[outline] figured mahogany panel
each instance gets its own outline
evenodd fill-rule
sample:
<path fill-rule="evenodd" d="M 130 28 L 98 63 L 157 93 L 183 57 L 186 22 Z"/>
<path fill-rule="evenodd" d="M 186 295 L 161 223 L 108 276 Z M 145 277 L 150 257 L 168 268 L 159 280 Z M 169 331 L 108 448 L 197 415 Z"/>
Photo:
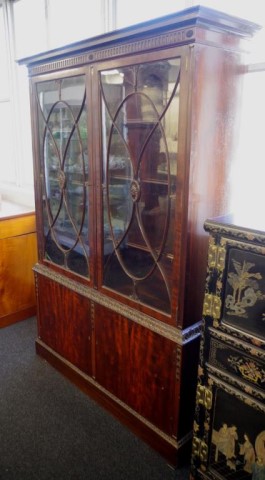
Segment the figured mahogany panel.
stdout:
<path fill-rule="evenodd" d="M 91 340 L 90 305 L 90 301 L 86 298 L 47 278 L 37 274 L 37 288 L 41 295 L 38 295 L 38 308 L 39 338 L 50 347 L 85 373 L 91 375 Z"/>
<path fill-rule="evenodd" d="M 171 435 L 177 410 L 175 395 L 176 373 L 176 344 L 172 341 L 165 338 L 101 306 L 97 305 L 95 311 L 96 365 L 96 379 L 101 385 L 142 416 L 162 430 Z"/>

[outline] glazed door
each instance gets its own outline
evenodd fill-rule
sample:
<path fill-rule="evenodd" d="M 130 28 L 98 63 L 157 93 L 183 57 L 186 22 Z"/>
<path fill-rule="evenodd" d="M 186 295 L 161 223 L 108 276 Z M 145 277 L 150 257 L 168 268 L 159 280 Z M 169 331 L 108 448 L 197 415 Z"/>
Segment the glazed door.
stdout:
<path fill-rule="evenodd" d="M 88 113 L 86 101 L 86 74 L 72 74 L 66 77 L 50 75 L 48 80 L 34 83 L 35 101 L 37 105 L 38 138 L 39 176 L 37 180 L 40 185 L 39 201 L 41 205 L 42 215 L 41 259 L 87 279 L 91 277 L 90 258 L 90 233 L 91 209 L 90 205 L 92 174 L 89 165 L 87 117 Z"/>
<path fill-rule="evenodd" d="M 127 302 L 135 302 L 151 309 L 170 315 L 172 310 L 172 292 L 177 239 L 177 222 L 180 222 L 183 171 L 179 156 L 179 135 L 182 50 L 178 49 L 176 55 L 172 57 L 172 52 L 162 53 L 148 56 L 149 62 L 134 59 L 135 63 L 124 61 L 113 68 L 107 63 L 99 69 L 98 78 L 101 100 L 101 121 L 102 137 L 101 154 L 103 161 L 102 201 L 103 219 L 101 269 L 101 287 L 108 290 L 108 294 L 118 295 Z"/>

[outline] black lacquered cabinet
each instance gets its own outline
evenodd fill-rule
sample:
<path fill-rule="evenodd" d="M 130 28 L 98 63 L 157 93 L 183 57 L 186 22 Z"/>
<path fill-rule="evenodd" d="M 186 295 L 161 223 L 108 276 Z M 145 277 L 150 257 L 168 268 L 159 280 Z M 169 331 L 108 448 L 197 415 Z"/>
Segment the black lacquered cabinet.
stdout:
<path fill-rule="evenodd" d="M 210 233 L 207 274 L 203 313 L 203 332 L 201 341 L 192 455 L 192 477 L 198 478 L 261 479 L 265 477 L 265 233 L 263 228 L 251 228 L 243 226 L 233 218 L 205 221 L 205 229 Z"/>

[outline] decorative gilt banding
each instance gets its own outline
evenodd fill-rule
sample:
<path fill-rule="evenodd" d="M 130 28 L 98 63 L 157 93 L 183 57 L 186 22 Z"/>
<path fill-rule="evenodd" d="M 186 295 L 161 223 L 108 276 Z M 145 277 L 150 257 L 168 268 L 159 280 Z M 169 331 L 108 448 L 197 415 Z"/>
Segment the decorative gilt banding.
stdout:
<path fill-rule="evenodd" d="M 227 328 L 228 331 L 229 329 L 229 333 L 225 333 L 224 331 L 210 327 L 209 328 L 209 333 L 210 331 L 212 337 L 216 338 L 224 342 L 237 348 L 243 349 L 246 352 L 258 358 L 264 359 L 265 362 L 265 351 L 242 339 L 243 338 L 239 339 L 234 336 L 234 329 L 231 329 Z M 223 329 L 223 324 L 222 327 Z"/>
<path fill-rule="evenodd" d="M 207 366 L 207 370 L 213 374 L 217 377 L 222 379 L 224 381 L 243 391 L 264 402 L 265 400 L 265 393 L 258 389 L 254 387 L 250 386 L 250 384 L 246 382 L 241 380 L 237 377 L 227 372 L 208 363 Z"/>
<path fill-rule="evenodd" d="M 186 41 L 191 42 L 194 36 L 190 36 L 191 29 L 184 29 L 182 30 L 176 30 L 166 34 L 163 34 L 148 38 L 146 38 L 136 41 L 115 46 L 116 47 L 103 48 L 96 50 L 90 51 L 84 54 L 59 60 L 41 65 L 34 66 L 29 68 L 29 72 L 30 76 L 38 75 L 52 71 L 76 67 L 95 62 L 128 54 L 138 53 L 143 51 L 157 49 L 169 45 L 181 43 Z"/>
<path fill-rule="evenodd" d="M 155 320 L 147 315 L 104 295 L 93 289 L 58 273 L 45 266 L 37 263 L 34 267 L 34 272 L 38 273 L 48 278 L 93 301 L 121 315 L 162 336 L 171 340 L 180 345 L 184 345 L 201 335 L 201 322 L 197 323 L 186 329 L 182 330 L 159 321 Z"/>
<path fill-rule="evenodd" d="M 206 231 L 207 231 L 214 235 L 218 234 L 224 236 L 224 242 L 230 241 L 231 234 L 235 240 L 242 241 L 255 242 L 265 247 L 265 233 L 261 231 L 252 230 L 241 227 L 238 227 L 234 225 L 227 225 L 218 223 L 218 222 L 207 220 L 204 225 Z"/>
<path fill-rule="evenodd" d="M 235 388 L 231 385 L 216 376 L 209 372 L 208 375 L 209 378 L 216 386 L 221 388 L 229 394 L 234 396 L 242 401 L 246 404 L 252 407 L 265 413 L 265 402 L 261 403 L 261 402 L 255 399 L 246 393 L 244 393 Z M 251 394 L 253 395 L 253 389 L 250 389 Z"/>
<path fill-rule="evenodd" d="M 182 349 L 178 348 L 176 350 L 176 379 L 178 380 L 180 379 L 181 369 L 181 360 L 182 356 L 181 354 L 181 350 Z"/>

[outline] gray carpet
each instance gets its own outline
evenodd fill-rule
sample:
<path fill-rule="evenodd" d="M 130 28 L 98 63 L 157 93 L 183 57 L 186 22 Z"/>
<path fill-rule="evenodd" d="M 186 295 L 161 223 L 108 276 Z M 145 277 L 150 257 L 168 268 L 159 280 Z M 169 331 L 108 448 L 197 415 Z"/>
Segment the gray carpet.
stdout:
<path fill-rule="evenodd" d="M 80 391 L 42 359 L 35 354 L 36 318 L 32 318 L 0 330 L 0 480 L 12 480 L 125 480 L 188 480 L 188 468 L 175 471 L 168 465 L 164 459 L 136 437 L 132 433 Z"/>

